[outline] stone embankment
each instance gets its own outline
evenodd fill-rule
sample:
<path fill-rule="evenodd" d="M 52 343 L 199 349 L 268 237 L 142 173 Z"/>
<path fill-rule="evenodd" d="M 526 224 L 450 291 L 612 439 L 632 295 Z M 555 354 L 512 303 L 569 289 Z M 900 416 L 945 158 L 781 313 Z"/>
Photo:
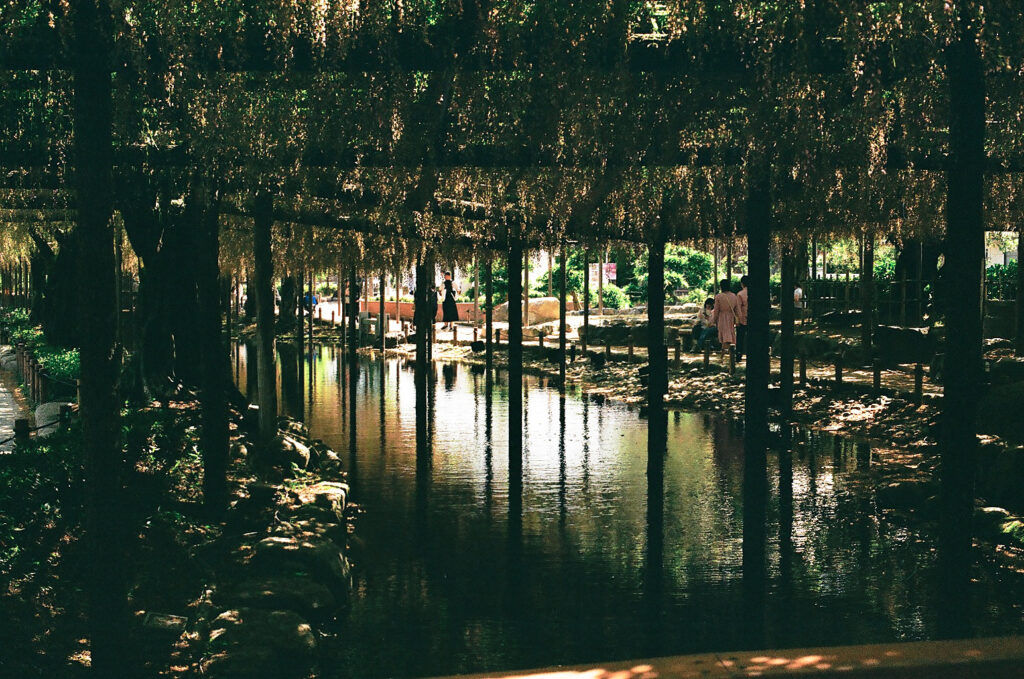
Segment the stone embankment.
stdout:
<path fill-rule="evenodd" d="M 212 582 L 197 603 L 197 621 L 186 635 L 191 648 L 192 666 L 205 677 L 221 679 L 259 678 L 300 679 L 322 676 L 322 641 L 331 637 L 331 622 L 346 611 L 352 587 L 348 547 L 355 507 L 348 501 L 349 489 L 337 455 L 321 441 L 311 440 L 303 424 L 283 418 L 275 452 L 280 457 L 265 476 L 275 481 L 251 480 L 240 488 L 229 509 L 219 547 L 223 555 Z M 245 458 L 251 446 L 240 438 L 233 446 L 234 457 Z"/>

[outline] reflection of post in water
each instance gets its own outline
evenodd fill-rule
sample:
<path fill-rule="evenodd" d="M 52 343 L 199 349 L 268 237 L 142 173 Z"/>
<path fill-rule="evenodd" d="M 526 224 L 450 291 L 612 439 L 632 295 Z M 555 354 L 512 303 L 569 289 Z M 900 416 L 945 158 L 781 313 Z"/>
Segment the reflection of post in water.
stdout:
<path fill-rule="evenodd" d="M 582 402 L 582 436 L 583 440 L 582 453 L 582 491 L 585 497 L 589 491 L 590 471 L 590 443 L 589 420 L 589 401 L 585 397 Z"/>
<path fill-rule="evenodd" d="M 789 422 L 783 422 L 783 444 L 779 452 L 779 538 L 781 591 L 785 597 L 791 595 L 792 589 L 793 561 L 794 554 L 792 537 L 793 521 L 793 466 L 790 427 Z"/>
<path fill-rule="evenodd" d="M 663 594 L 664 540 L 664 470 L 667 451 L 667 413 L 660 401 L 654 401 L 648 415 L 648 437 L 647 500 L 645 566 L 643 576 L 643 592 L 646 623 L 648 627 L 645 654 L 655 655 L 661 652 L 661 617 Z"/>
<path fill-rule="evenodd" d="M 559 441 L 558 445 L 559 465 L 559 491 L 558 495 L 559 501 L 560 530 L 564 532 L 565 528 L 567 511 L 566 504 L 567 481 L 566 476 L 567 472 L 566 467 L 566 398 L 563 390 L 559 397 Z"/>
<path fill-rule="evenodd" d="M 282 342 L 277 345 L 281 376 L 281 390 L 285 414 L 303 420 L 303 407 L 301 383 L 299 371 L 299 365 L 303 357 L 297 353 L 294 346 L 286 342 Z"/>
<path fill-rule="evenodd" d="M 450 362 L 442 365 L 442 375 L 444 383 L 444 387 L 446 391 L 453 392 L 457 376 L 457 367 L 455 363 Z"/>
<path fill-rule="evenodd" d="M 416 459 L 415 518 L 417 538 L 422 546 L 426 542 L 428 501 L 432 464 L 432 396 L 429 392 L 433 390 L 433 381 L 428 379 L 425 370 L 421 369 L 421 364 L 417 363 L 415 374 L 416 390 Z"/>
<path fill-rule="evenodd" d="M 866 468 L 870 467 L 872 459 L 870 442 L 865 441 L 858 441 L 856 444 L 856 459 L 858 468 Z"/>
<path fill-rule="evenodd" d="M 492 418 L 493 392 L 493 381 L 492 372 L 488 370 L 485 376 L 485 409 L 484 422 L 485 444 L 484 448 L 485 460 L 485 506 L 486 514 L 490 519 L 493 497 L 493 422 Z"/>
<path fill-rule="evenodd" d="M 253 403 L 257 403 L 259 366 L 259 362 L 256 358 L 257 352 L 254 345 L 248 342 L 244 345 L 245 349 L 246 394 L 247 399 Z"/>
<path fill-rule="evenodd" d="M 522 593 L 525 587 L 525 579 L 523 555 L 522 495 L 523 489 L 522 466 L 514 468 L 510 464 L 509 481 L 506 586 L 505 614 L 507 618 L 518 619 L 523 613 L 523 598 Z"/>
<path fill-rule="evenodd" d="M 349 417 L 349 480 L 352 485 L 356 486 L 357 468 L 357 392 L 359 377 L 359 365 L 354 350 L 350 354 L 348 369 L 349 376 L 348 383 L 348 397 L 347 401 Z"/>

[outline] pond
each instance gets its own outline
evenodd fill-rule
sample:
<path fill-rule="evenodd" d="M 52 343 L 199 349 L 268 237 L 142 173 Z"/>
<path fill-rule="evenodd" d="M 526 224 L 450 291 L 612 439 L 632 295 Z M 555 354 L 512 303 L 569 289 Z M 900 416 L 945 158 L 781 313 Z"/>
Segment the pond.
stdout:
<path fill-rule="evenodd" d="M 740 426 L 720 415 L 670 412 L 662 482 L 647 474 L 647 423 L 634 408 L 594 401 L 572 391 L 564 398 L 541 377 L 525 377 L 522 483 L 508 479 L 506 402 L 507 376 L 498 372 L 490 385 L 482 371 L 463 364 L 433 364 L 427 384 L 426 410 L 418 433 L 416 388 L 413 367 L 399 359 L 350 361 L 334 347 L 317 347 L 299 366 L 294 349 L 283 346 L 278 367 L 282 412 L 301 419 L 346 460 L 354 500 L 366 510 L 357 527 L 355 594 L 340 627 L 329 670 L 337 677 L 414 677 L 748 648 L 830 645 L 934 638 L 938 631 L 934 539 L 925 529 L 888 517 L 875 507 L 870 484 L 871 446 L 823 433 L 795 432 L 789 446 L 775 445 L 768 458 L 766 601 L 762 610 L 744 598 L 742 548 L 743 441 Z M 971 627 L 975 634 L 1019 633 L 1024 630 L 1019 585 L 980 577 Z M 255 388 L 243 345 L 234 359 L 241 388 Z"/>

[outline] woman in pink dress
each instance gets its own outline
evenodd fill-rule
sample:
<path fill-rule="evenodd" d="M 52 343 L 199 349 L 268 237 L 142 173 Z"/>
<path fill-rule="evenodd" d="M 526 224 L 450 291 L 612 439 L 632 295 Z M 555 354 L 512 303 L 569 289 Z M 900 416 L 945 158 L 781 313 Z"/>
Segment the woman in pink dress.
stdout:
<path fill-rule="evenodd" d="M 720 285 L 720 291 L 714 300 L 714 309 L 711 322 L 716 325 L 723 356 L 728 352 L 730 346 L 734 345 L 736 341 L 735 325 L 739 302 L 736 294 L 732 293 L 729 280 L 721 280 Z"/>

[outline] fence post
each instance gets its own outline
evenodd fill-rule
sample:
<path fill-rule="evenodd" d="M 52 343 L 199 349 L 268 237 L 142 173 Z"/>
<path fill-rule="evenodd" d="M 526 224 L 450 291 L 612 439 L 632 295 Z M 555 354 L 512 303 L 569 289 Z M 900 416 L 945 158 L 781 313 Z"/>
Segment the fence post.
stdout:
<path fill-rule="evenodd" d="M 799 358 L 799 383 L 802 388 L 807 386 L 807 361 L 805 352 L 801 352 Z"/>
<path fill-rule="evenodd" d="M 611 349 L 611 345 L 610 343 L 606 341 L 604 346 L 605 352 L 606 361 L 610 360 L 612 351 Z"/>
<path fill-rule="evenodd" d="M 674 363 L 677 368 L 681 366 L 681 358 L 682 338 L 677 337 L 675 341 L 674 352 Z"/>
<path fill-rule="evenodd" d="M 29 421 L 25 418 L 17 418 L 14 422 L 14 431 L 15 441 L 17 445 L 23 445 L 28 443 L 29 439 Z"/>
<path fill-rule="evenodd" d="M 921 404 L 923 400 L 923 379 L 924 373 L 922 364 L 919 361 L 915 366 L 914 396 L 916 404 Z"/>
<path fill-rule="evenodd" d="M 842 372 L 843 368 L 841 356 L 836 356 L 834 365 L 835 369 L 835 383 L 838 388 L 842 383 Z"/>
<path fill-rule="evenodd" d="M 704 350 L 704 366 L 705 370 L 709 369 L 710 363 L 710 357 L 711 351 L 709 343 L 705 343 Z"/>
<path fill-rule="evenodd" d="M 634 361 L 634 346 L 632 338 L 628 345 L 628 362 L 631 363 Z"/>
<path fill-rule="evenodd" d="M 538 337 L 538 346 L 542 348 L 544 347 L 544 334 L 539 332 Z"/>
<path fill-rule="evenodd" d="M 881 364 L 879 359 L 874 359 L 873 364 L 873 376 L 872 381 L 873 389 L 876 393 L 881 391 Z"/>
<path fill-rule="evenodd" d="M 59 416 L 59 420 L 63 429 L 67 429 L 69 427 L 72 413 L 72 408 L 70 404 L 65 403 L 60 405 Z"/>

